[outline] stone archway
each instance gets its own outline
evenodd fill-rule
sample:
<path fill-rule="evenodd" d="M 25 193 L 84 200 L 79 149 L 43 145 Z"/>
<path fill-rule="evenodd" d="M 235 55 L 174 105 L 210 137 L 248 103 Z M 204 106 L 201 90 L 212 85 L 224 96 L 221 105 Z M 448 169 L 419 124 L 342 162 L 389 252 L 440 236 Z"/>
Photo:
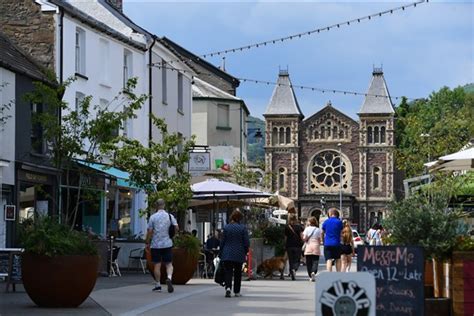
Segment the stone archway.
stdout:
<path fill-rule="evenodd" d="M 321 220 L 324 215 L 321 209 L 319 208 L 312 208 L 308 213 L 308 217 L 313 216 L 315 217 L 318 223 L 319 224 Z"/>

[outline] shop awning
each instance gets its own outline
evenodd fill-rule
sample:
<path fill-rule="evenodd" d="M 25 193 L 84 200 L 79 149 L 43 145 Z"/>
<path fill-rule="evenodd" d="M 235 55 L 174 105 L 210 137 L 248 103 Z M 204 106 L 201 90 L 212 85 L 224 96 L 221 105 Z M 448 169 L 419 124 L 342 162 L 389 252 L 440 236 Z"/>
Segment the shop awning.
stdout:
<path fill-rule="evenodd" d="M 83 161 L 76 161 L 80 164 L 99 171 L 103 173 L 107 174 L 117 179 L 117 186 L 139 189 L 135 184 L 134 186 L 130 180 L 130 175 L 129 173 L 114 167 L 112 167 L 102 164 L 85 162 Z"/>

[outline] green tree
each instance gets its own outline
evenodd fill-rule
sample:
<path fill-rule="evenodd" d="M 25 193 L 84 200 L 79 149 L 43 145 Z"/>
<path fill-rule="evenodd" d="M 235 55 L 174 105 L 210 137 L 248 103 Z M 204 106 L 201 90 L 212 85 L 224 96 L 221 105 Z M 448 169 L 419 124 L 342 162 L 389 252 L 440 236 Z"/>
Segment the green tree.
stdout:
<path fill-rule="evenodd" d="M 107 144 L 114 142 L 118 135 L 119 130 L 123 127 L 126 120 L 136 117 L 135 113 L 147 99 L 146 95 L 135 95 L 133 91 L 137 84 L 137 79 L 133 78 L 128 81 L 125 88 L 105 107 L 98 105 L 91 105 L 92 97 L 87 95 L 75 108 L 63 100 L 64 93 L 74 79 L 69 79 L 62 83 L 51 86 L 40 82 L 34 82 L 34 90 L 24 96 L 30 103 L 43 105 L 43 111 L 35 114 L 32 118 L 33 123 L 41 127 L 43 137 L 42 142 L 46 142 L 48 149 L 46 154 L 49 163 L 60 171 L 57 176 L 57 184 L 65 184 L 66 188 L 65 196 L 60 199 L 66 202 L 61 205 L 62 210 L 61 215 L 63 223 L 69 223 L 72 229 L 75 225 L 80 204 L 90 199 L 94 198 L 95 194 L 87 188 L 86 181 L 88 170 L 77 163 L 78 159 L 94 163 L 103 161 L 103 147 Z M 111 112 L 110 107 L 120 108 Z M 56 80 L 50 76 L 51 83 Z M 63 192 L 59 190 L 59 196 Z M 75 189 L 71 189 L 74 185 Z"/>
<path fill-rule="evenodd" d="M 412 177 L 423 173 L 423 165 L 429 158 L 433 159 L 459 150 L 473 136 L 473 121 L 474 95 L 467 93 L 460 87 L 452 90 L 445 87 L 436 92 L 432 93 L 428 99 L 420 99 L 409 103 L 404 98 L 396 110 L 397 121 L 396 126 L 396 162 L 398 169 L 405 171 L 407 177 Z M 427 134 L 429 138 L 422 136 Z"/>
<path fill-rule="evenodd" d="M 161 135 L 158 141 L 150 140 L 148 145 L 144 145 L 138 141 L 122 137 L 117 138 L 115 142 L 109 142 L 105 151 L 114 155 L 113 162 L 114 165 L 130 173 L 131 181 L 146 192 L 148 196 L 148 205 L 151 205 L 160 198 L 165 200 L 167 208 L 178 215 L 178 220 L 181 226 L 184 219 L 184 212 L 188 206 L 188 202 L 192 197 L 192 193 L 190 183 L 190 175 L 187 170 L 187 164 L 189 160 L 189 152 L 194 145 L 194 136 L 187 140 L 183 138 L 177 133 L 169 133 L 166 124 L 163 119 L 158 118 L 153 115 L 151 116 L 153 124 L 159 131 Z M 150 207 L 146 210 L 142 210 L 142 214 L 151 212 Z"/>

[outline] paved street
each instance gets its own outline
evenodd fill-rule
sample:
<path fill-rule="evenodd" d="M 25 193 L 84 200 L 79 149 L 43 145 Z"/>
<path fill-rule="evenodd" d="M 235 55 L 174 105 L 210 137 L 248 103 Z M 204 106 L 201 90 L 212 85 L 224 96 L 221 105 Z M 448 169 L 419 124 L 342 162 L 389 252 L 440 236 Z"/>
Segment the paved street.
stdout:
<path fill-rule="evenodd" d="M 213 315 L 314 315 L 314 289 L 315 283 L 309 282 L 305 272 L 306 267 L 302 266 L 298 272 L 296 281 L 291 281 L 288 277 L 283 282 L 277 278 L 265 280 L 243 281 L 242 286 L 242 298 L 224 298 L 224 289 L 218 286 L 210 279 L 193 279 L 187 284 L 183 286 L 175 286 L 175 292 L 170 294 L 165 291 L 161 293 L 151 292 L 152 284 L 150 276 L 136 273 L 126 273 L 122 277 L 106 278 L 99 278 L 95 288 L 89 299 L 77 309 L 45 309 L 36 307 L 30 300 L 20 284 L 17 293 L 0 293 L 0 315 L 137 315 L 158 315 L 162 316 L 181 315 Z M 326 270 L 320 261 L 320 271 Z M 355 259 L 351 269 L 355 271 Z"/>

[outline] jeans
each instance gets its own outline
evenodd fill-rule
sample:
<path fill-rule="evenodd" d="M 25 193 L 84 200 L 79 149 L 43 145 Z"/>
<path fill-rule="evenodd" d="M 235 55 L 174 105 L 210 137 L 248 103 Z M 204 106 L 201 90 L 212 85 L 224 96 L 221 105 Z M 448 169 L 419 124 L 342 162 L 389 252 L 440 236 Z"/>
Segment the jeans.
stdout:
<path fill-rule="evenodd" d="M 318 270 L 319 260 L 319 255 L 305 255 L 307 268 L 308 276 L 311 277 L 311 274 L 314 272 L 316 274 Z"/>
<path fill-rule="evenodd" d="M 291 247 L 287 248 L 287 249 L 289 265 L 290 273 L 291 271 L 292 270 L 298 270 L 299 266 L 300 266 L 301 252 L 301 247 Z"/>
<path fill-rule="evenodd" d="M 229 261 L 224 261 L 225 277 L 225 288 L 228 289 L 232 289 L 232 276 L 234 280 L 234 293 L 240 293 L 241 286 L 242 272 L 242 267 L 243 263 L 239 262 Z"/>

